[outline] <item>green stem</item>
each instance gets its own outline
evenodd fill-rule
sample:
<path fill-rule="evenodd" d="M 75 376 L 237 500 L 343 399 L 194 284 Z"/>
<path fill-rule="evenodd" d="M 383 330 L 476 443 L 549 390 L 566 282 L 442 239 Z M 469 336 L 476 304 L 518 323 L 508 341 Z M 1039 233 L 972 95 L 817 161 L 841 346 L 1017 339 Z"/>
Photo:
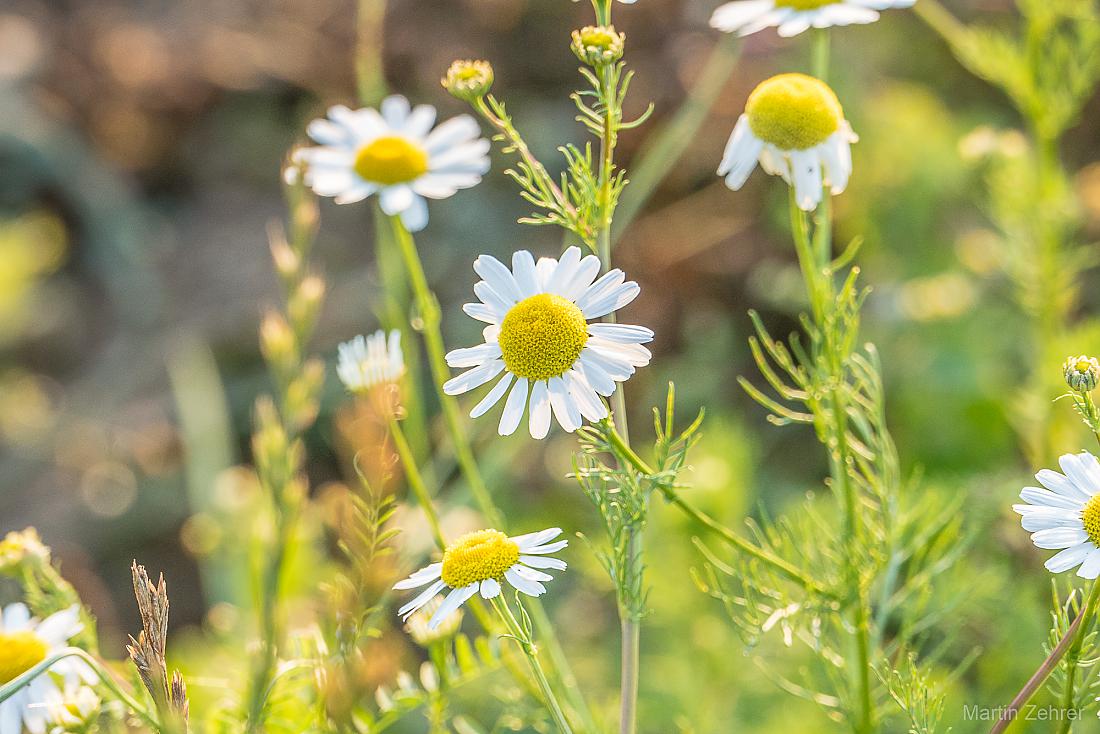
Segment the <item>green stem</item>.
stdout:
<path fill-rule="evenodd" d="M 830 35 L 828 29 L 819 29 L 814 32 L 812 50 L 812 72 L 814 76 L 823 81 L 827 81 L 828 77 L 830 50 Z"/>
<path fill-rule="evenodd" d="M 1081 652 L 1085 638 L 1092 626 L 1091 622 L 1095 614 L 1098 601 L 1100 601 L 1100 582 L 1094 581 L 1082 613 L 1082 621 L 1077 630 L 1066 656 L 1067 676 L 1061 704 L 1062 716 L 1059 734 L 1065 734 L 1070 731 L 1073 719 L 1070 718 L 1070 711 L 1074 701 L 1074 691 L 1076 675 Z"/>
<path fill-rule="evenodd" d="M 529 662 L 534 675 L 545 700 L 546 705 L 552 716 L 561 734 L 572 734 L 572 730 L 561 706 L 538 659 L 537 649 L 529 634 L 518 621 L 515 617 L 503 593 L 492 599 L 493 605 L 504 622 L 510 634 L 519 644 Z"/>
<path fill-rule="evenodd" d="M 441 550 L 446 548 L 446 542 L 441 530 L 439 518 L 433 504 L 431 496 L 420 472 L 413 453 L 399 422 L 394 416 L 389 419 L 389 429 L 404 470 L 407 482 L 415 495 L 427 519 L 437 545 Z"/>

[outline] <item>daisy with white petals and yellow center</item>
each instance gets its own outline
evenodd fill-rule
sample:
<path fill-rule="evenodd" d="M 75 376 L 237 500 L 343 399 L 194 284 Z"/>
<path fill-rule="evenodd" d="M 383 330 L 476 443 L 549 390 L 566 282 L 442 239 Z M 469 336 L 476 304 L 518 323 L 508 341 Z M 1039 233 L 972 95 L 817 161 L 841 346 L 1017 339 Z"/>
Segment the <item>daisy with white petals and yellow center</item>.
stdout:
<path fill-rule="evenodd" d="M 1062 455 L 1058 463 L 1065 474 L 1045 469 L 1035 475 L 1042 487 L 1027 487 L 1022 490 L 1021 497 L 1027 504 L 1014 504 L 1013 509 L 1022 516 L 1022 527 L 1032 533 L 1032 541 L 1039 548 L 1061 550 L 1044 563 L 1050 572 L 1059 573 L 1079 566 L 1077 575 L 1087 579 L 1094 579 L 1100 576 L 1100 462 L 1089 452 Z"/>
<path fill-rule="evenodd" d="M 379 385 L 396 383 L 405 373 L 400 330 L 390 330 L 388 335 L 380 329 L 368 337 L 360 335 L 338 346 L 337 374 L 348 390 L 355 393 L 364 393 Z"/>
<path fill-rule="evenodd" d="M 74 606 L 54 614 L 41 621 L 32 618 L 25 604 L 17 603 L 5 608 L 0 619 L 0 685 L 7 684 L 67 647 L 68 640 L 82 630 L 78 608 Z M 83 679 L 90 682 L 92 675 L 86 664 L 74 658 L 67 658 L 54 663 L 47 672 L 37 677 L 0 705 L 0 732 L 16 734 L 25 728 L 33 734 L 44 734 L 51 717 L 49 704 L 60 695 L 59 683 L 67 688 Z"/>
<path fill-rule="evenodd" d="M 458 608 L 477 593 L 487 600 L 499 595 L 504 581 L 525 594 L 537 597 L 547 592 L 543 582 L 552 580 L 552 576 L 538 569 L 564 570 L 568 565 L 559 559 L 545 556 L 567 548 L 568 540 L 553 541 L 563 532 L 558 528 L 551 528 L 538 532 L 510 538 L 500 531 L 488 529 L 464 535 L 446 548 L 441 562 L 431 564 L 396 584 L 395 589 L 416 589 L 427 586 L 419 595 L 397 611 L 404 621 L 427 604 L 440 593 L 450 590 L 432 616 L 427 626 L 433 631 Z"/>
<path fill-rule="evenodd" d="M 776 27 L 780 36 L 788 37 L 797 35 L 808 29 L 871 23 L 879 18 L 878 10 L 911 7 L 916 0 L 736 0 L 718 7 L 711 16 L 710 25 L 719 30 L 745 36 L 769 27 Z"/>
<path fill-rule="evenodd" d="M 394 95 L 385 99 L 378 110 L 367 108 L 352 111 L 343 105 L 329 108 L 327 119 L 314 120 L 308 127 L 308 134 L 320 146 L 300 149 L 294 153 L 294 161 L 304 168 L 305 183 L 318 195 L 335 197 L 337 204 L 356 202 L 378 193 L 381 208 L 387 215 L 399 215 L 409 231 L 420 231 L 428 222 L 426 199 L 448 198 L 458 190 L 475 186 L 489 169 L 489 141 L 480 137 L 480 127 L 468 114 L 455 117 L 433 128 L 437 112 L 431 105 L 419 105 L 412 109 L 404 96 Z"/>
<path fill-rule="evenodd" d="M 741 115 L 726 146 L 718 172 L 733 191 L 741 188 L 758 162 L 767 173 L 780 176 L 793 187 L 798 206 L 807 212 L 817 207 L 823 197 L 823 187 L 828 187 L 833 195 L 844 192 L 852 169 L 850 145 L 857 137 L 844 117 L 840 103 L 830 87 L 818 79 L 803 74 L 789 73 L 773 77 L 759 84 L 749 97 L 745 113 Z"/>
<path fill-rule="evenodd" d="M 498 428 L 500 435 L 510 435 L 516 430 L 530 401 L 529 433 L 536 439 L 548 435 L 552 414 L 566 431 L 572 432 L 582 425 L 582 420 L 599 421 L 609 414 L 602 398 L 613 395 L 617 383 L 627 380 L 638 367 L 648 365 L 651 355 L 643 345 L 652 340 L 653 332 L 646 327 L 605 323 L 588 323 L 627 305 L 636 298 L 641 289 L 616 268 L 597 279 L 601 264 L 596 255 L 582 256 L 578 247 L 569 247 L 559 260 L 543 257 L 536 262 L 530 252 L 520 251 L 513 254 L 511 270 L 491 256 L 482 255 L 474 262 L 474 270 L 483 278 L 473 289 L 481 302 L 464 305 L 465 313 L 490 325 L 483 330 L 485 344 L 448 353 L 449 366 L 472 368 L 444 384 L 445 393 L 458 396 L 505 374 L 470 413 L 475 418 L 487 412 L 508 393 Z"/>

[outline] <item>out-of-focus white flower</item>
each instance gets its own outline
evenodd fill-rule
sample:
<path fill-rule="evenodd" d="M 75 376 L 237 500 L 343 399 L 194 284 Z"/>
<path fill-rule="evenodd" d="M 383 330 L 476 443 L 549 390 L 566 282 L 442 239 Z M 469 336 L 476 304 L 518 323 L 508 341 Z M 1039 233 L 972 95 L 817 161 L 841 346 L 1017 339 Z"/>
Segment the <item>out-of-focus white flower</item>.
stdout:
<path fill-rule="evenodd" d="M 337 203 L 353 203 L 377 193 L 382 210 L 389 215 L 398 215 L 410 231 L 422 230 L 428 222 L 427 199 L 445 199 L 459 190 L 475 186 L 489 169 L 489 141 L 481 137 L 478 123 L 469 115 L 456 116 L 432 129 L 438 112 L 431 105 L 418 105 L 412 109 L 406 97 L 394 95 L 383 100 L 379 110 L 368 108 L 353 110 L 343 106 L 329 108 L 326 118 L 314 120 L 308 126 L 308 135 L 320 145 L 296 150 L 293 161 L 303 167 L 305 183 L 318 195 L 334 197 Z"/>
<path fill-rule="evenodd" d="M 745 111 L 738 120 L 726 146 L 718 171 L 730 189 L 740 189 L 758 163 L 767 173 L 780 176 L 794 188 L 798 207 L 809 212 L 821 202 L 824 185 L 835 195 L 845 190 L 852 168 L 850 145 L 857 137 L 844 117 L 840 103 L 830 87 L 819 79 L 802 74 L 789 73 L 772 77 L 759 84 L 749 97 Z"/>
<path fill-rule="evenodd" d="M 382 329 L 366 337 L 360 335 L 349 341 L 339 345 L 337 371 L 339 377 L 349 391 L 358 393 L 366 392 L 379 385 L 397 382 L 404 374 L 406 369 L 402 352 L 400 331 L 395 329 L 387 335 Z"/>
<path fill-rule="evenodd" d="M 89 723 L 90 718 L 100 707 L 100 700 L 92 688 L 79 682 L 67 681 L 63 690 L 54 689 L 50 692 L 45 701 L 49 722 L 57 726 L 57 730 L 66 732 Z"/>
<path fill-rule="evenodd" d="M 0 622 L 0 685 L 10 682 L 68 646 L 69 639 L 81 631 L 82 626 L 77 605 L 55 613 L 41 621 L 33 618 L 25 604 L 17 603 L 5 607 Z M 53 664 L 48 671 L 38 676 L 0 705 L 0 733 L 19 733 L 24 727 L 33 734 L 45 734 L 50 718 L 50 701 L 60 695 L 59 683 L 62 688 L 78 684 L 81 679 L 90 682 L 93 676 L 87 665 L 77 658 L 65 658 Z"/>
<path fill-rule="evenodd" d="M 797 35 L 808 29 L 871 23 L 879 18 L 878 10 L 911 7 L 916 0 L 736 0 L 720 6 L 712 14 L 710 25 L 719 30 L 745 36 L 769 27 L 776 27 L 780 36 L 788 37 Z"/>
<path fill-rule="evenodd" d="M 538 569 L 564 570 L 568 565 L 559 559 L 546 556 L 568 547 L 568 540 L 552 541 L 563 532 L 559 527 L 510 538 L 500 531 L 488 529 L 467 534 L 448 546 L 441 561 L 421 569 L 395 585 L 394 589 L 417 589 L 427 586 L 418 596 L 400 608 L 397 612 L 406 620 L 442 592 L 450 591 L 428 621 L 428 630 L 434 630 L 469 599 L 479 592 L 484 599 L 491 599 L 499 595 L 504 581 L 525 594 L 537 597 L 547 592 L 544 584 L 554 577 Z"/>
<path fill-rule="evenodd" d="M 517 429 L 530 401 L 529 433 L 537 440 L 548 436 L 552 414 L 566 431 L 572 432 L 582 425 L 582 418 L 597 422 L 609 414 L 601 397 L 612 396 L 618 383 L 629 379 L 637 367 L 648 365 L 651 355 L 643 344 L 651 341 L 654 332 L 642 326 L 587 322 L 608 314 L 632 302 L 641 291 L 636 282 L 626 281 L 622 270 L 614 269 L 597 279 L 601 264 L 594 254 L 582 258 L 580 248 L 570 246 L 559 260 L 541 257 L 537 263 L 529 251 L 514 252 L 511 270 L 492 256 L 480 255 L 473 268 L 483 278 L 473 289 L 480 302 L 464 304 L 465 313 L 490 325 L 483 330 L 484 344 L 452 351 L 446 356 L 450 367 L 471 368 L 443 385 L 445 393 L 458 396 L 505 374 L 472 411 L 472 418 L 482 415 L 508 394 L 498 428 L 500 435 L 510 435 Z"/>
<path fill-rule="evenodd" d="M 1035 475 L 1042 487 L 1025 487 L 1020 496 L 1027 503 L 1013 505 L 1013 509 L 1022 516 L 1022 527 L 1031 533 L 1032 542 L 1039 548 L 1061 550 L 1045 562 L 1045 567 L 1055 574 L 1078 567 L 1077 575 L 1087 579 L 1094 579 L 1100 576 L 1100 474 L 1100 462 L 1089 452 L 1062 455 L 1059 461 L 1063 474 L 1045 468 Z"/>

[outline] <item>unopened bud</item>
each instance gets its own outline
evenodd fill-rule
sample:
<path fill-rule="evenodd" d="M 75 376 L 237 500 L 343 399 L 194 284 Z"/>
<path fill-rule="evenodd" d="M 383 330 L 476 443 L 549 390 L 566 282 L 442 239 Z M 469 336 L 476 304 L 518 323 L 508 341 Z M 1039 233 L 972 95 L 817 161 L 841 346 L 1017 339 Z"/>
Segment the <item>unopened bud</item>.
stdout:
<path fill-rule="evenodd" d="M 571 48 L 580 61 L 594 67 L 613 63 L 623 57 L 625 41 L 625 34 L 617 32 L 612 24 L 608 26 L 588 26 L 572 32 L 572 41 Z"/>
<path fill-rule="evenodd" d="M 1063 372 L 1066 383 L 1073 390 L 1084 393 L 1093 391 L 1100 382 L 1100 362 L 1095 358 L 1082 355 L 1068 358 L 1063 366 Z"/>
<path fill-rule="evenodd" d="M 468 102 L 472 102 L 486 95 L 491 89 L 494 79 L 494 72 L 489 62 L 482 60 L 456 60 L 451 65 L 441 81 L 442 86 L 452 95 L 457 98 Z"/>

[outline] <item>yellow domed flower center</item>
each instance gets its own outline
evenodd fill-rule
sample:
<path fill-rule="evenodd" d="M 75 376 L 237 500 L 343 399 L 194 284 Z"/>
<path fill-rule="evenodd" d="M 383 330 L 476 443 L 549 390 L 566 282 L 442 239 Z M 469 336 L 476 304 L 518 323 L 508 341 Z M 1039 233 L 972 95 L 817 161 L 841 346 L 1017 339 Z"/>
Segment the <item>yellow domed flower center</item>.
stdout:
<path fill-rule="evenodd" d="M 354 170 L 363 180 L 386 185 L 410 182 L 428 171 L 428 155 L 421 147 L 401 136 L 392 135 L 380 137 L 363 147 L 357 152 L 354 164 Z"/>
<path fill-rule="evenodd" d="M 502 532 L 490 529 L 475 532 L 464 535 L 446 549 L 442 562 L 441 579 L 452 588 L 461 588 L 476 582 L 492 579 L 499 581 L 504 578 L 505 572 L 518 562 L 519 554 L 519 547 Z"/>
<path fill-rule="evenodd" d="M 791 73 L 775 76 L 761 83 L 751 94 L 746 105 L 746 111 L 751 129 L 758 138 L 783 150 L 803 150 L 822 143 L 839 128 L 843 115 L 840 103 L 832 89 L 822 81 L 804 74 Z"/>
<path fill-rule="evenodd" d="M 8 683 L 46 659 L 48 652 L 48 646 L 43 640 L 29 630 L 10 633 L 0 632 L 0 685 Z"/>
<path fill-rule="evenodd" d="M 812 10 L 828 5 L 835 4 L 838 0 L 775 0 L 776 7 L 788 7 L 799 11 Z"/>
<path fill-rule="evenodd" d="M 1078 360 L 1075 365 L 1075 371 L 1083 373 L 1089 371 L 1091 366 L 1088 360 Z"/>
<path fill-rule="evenodd" d="M 1086 504 L 1082 511 L 1081 516 L 1083 528 L 1087 534 L 1090 541 L 1095 545 L 1100 546 L 1100 493 L 1092 497 Z"/>
<path fill-rule="evenodd" d="M 505 365 L 508 371 L 520 377 L 538 381 L 562 375 L 572 367 L 587 342 L 587 323 L 582 311 L 572 302 L 555 294 L 539 294 L 524 299 L 510 309 L 502 322 L 498 339 Z"/>

